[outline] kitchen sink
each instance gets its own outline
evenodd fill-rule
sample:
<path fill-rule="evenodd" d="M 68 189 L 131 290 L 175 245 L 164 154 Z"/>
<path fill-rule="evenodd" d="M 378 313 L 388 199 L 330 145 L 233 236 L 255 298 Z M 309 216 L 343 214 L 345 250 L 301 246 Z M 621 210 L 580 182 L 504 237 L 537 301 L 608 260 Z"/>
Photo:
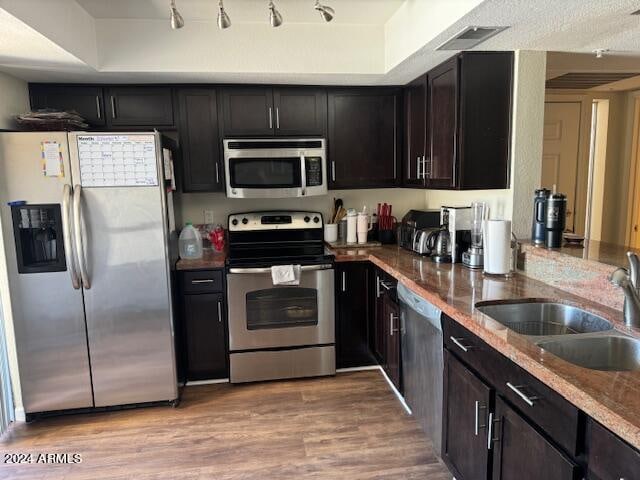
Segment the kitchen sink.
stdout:
<path fill-rule="evenodd" d="M 631 371 L 640 370 L 640 341 L 633 338 L 621 336 L 602 336 L 563 338 L 541 341 L 536 344 L 543 349 L 573 364 L 590 369 L 606 371 Z"/>
<path fill-rule="evenodd" d="M 612 324 L 603 318 L 576 307 L 558 303 L 548 302 L 528 302 L 490 303 L 482 303 L 475 305 L 478 310 L 510 329 L 520 334 L 530 336 L 548 336 L 600 332 L 613 329 Z"/>

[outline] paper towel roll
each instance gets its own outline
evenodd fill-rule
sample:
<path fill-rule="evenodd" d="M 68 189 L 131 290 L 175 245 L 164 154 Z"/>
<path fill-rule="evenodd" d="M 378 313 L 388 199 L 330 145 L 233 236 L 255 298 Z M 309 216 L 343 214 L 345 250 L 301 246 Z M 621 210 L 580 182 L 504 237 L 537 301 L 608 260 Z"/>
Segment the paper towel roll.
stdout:
<path fill-rule="evenodd" d="M 505 275 L 510 274 L 512 265 L 511 258 L 511 221 L 505 220 L 484 220 L 483 225 L 484 273 Z"/>

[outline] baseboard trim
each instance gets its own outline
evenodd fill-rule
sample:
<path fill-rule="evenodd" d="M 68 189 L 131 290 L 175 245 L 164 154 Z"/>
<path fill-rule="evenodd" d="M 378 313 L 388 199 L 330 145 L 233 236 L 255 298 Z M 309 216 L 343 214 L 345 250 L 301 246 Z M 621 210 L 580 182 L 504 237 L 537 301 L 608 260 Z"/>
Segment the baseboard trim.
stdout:
<path fill-rule="evenodd" d="M 357 367 L 341 368 L 336 370 L 336 373 L 342 373 L 359 371 L 363 371 L 378 370 L 382 368 L 378 365 L 371 365 L 367 366 L 361 366 Z"/>
<path fill-rule="evenodd" d="M 207 380 L 191 381 L 187 381 L 185 385 L 186 386 L 194 386 L 207 385 L 214 384 L 229 383 L 229 378 L 225 378 L 221 379 L 213 379 Z"/>
<path fill-rule="evenodd" d="M 24 407 L 20 406 L 15 408 L 14 413 L 15 421 L 18 422 L 26 422 L 26 416 L 25 412 Z"/>

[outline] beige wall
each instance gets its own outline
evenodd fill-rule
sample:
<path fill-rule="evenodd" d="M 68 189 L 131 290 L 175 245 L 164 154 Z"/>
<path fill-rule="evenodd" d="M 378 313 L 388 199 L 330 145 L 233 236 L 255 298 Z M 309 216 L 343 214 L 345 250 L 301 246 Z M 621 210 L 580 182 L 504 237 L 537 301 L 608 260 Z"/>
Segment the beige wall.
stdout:
<path fill-rule="evenodd" d="M 3 318 L 7 342 L 7 346 L 14 398 L 15 411 L 17 420 L 24 420 L 17 358 L 11 308 L 9 301 L 9 289 L 1 224 L 0 227 L 0 299 L 2 306 Z M 13 129 L 15 125 L 13 121 L 14 115 L 27 111 L 29 107 L 27 83 L 0 72 L 0 129 Z"/>

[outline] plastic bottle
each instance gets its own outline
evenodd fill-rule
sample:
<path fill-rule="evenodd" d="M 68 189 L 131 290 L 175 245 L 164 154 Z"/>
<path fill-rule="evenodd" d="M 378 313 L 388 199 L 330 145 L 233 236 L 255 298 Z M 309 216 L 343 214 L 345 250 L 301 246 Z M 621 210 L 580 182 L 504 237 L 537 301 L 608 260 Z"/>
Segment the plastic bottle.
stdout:
<path fill-rule="evenodd" d="M 187 222 L 180 234 L 179 239 L 179 254 L 182 259 L 197 259 L 202 257 L 203 249 L 201 236 L 198 230 L 193 226 L 191 222 Z"/>

